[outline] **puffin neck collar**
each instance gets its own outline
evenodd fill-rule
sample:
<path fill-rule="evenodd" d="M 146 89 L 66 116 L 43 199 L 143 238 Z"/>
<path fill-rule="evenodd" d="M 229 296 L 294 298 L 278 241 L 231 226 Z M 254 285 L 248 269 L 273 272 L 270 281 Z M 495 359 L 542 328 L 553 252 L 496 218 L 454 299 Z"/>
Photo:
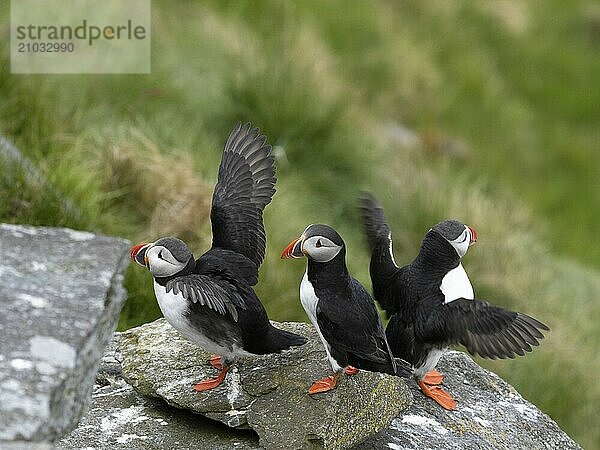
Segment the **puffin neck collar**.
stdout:
<path fill-rule="evenodd" d="M 324 263 L 309 259 L 307 265 L 307 275 L 309 280 L 314 283 L 338 284 L 341 282 L 347 282 L 349 275 L 345 261 L 345 249 L 342 249 L 332 260 Z"/>
<path fill-rule="evenodd" d="M 420 267 L 438 270 L 449 270 L 458 266 L 461 259 L 452 245 L 438 233 L 430 230 L 426 235 L 422 243 L 419 253 L 412 264 Z"/>

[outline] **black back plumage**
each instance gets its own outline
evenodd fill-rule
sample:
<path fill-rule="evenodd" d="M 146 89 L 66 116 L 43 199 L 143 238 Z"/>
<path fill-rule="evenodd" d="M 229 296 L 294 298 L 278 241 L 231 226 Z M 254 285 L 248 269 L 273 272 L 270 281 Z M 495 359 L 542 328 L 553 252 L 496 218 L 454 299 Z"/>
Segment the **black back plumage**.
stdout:
<path fill-rule="evenodd" d="M 307 277 L 313 288 L 318 301 L 316 308 L 316 318 L 320 331 L 329 345 L 332 357 L 343 367 L 349 365 L 362 369 L 407 377 L 411 372 L 407 362 L 394 357 L 387 342 L 381 321 L 373 300 L 363 285 L 349 275 L 345 262 L 345 244 L 334 259 L 325 263 L 308 260 Z"/>
<path fill-rule="evenodd" d="M 263 221 L 263 210 L 270 202 L 275 192 L 275 176 L 274 159 L 271 153 L 271 146 L 266 145 L 266 136 L 261 135 L 258 128 L 252 128 L 250 123 L 243 125 L 239 122 L 232 131 L 225 145 L 212 201 L 211 220 L 212 224 L 214 256 L 225 261 L 230 260 L 232 266 L 237 267 L 238 272 L 252 285 L 256 284 L 258 277 L 258 270 L 264 258 L 265 253 L 266 239 Z M 228 251 L 244 256 L 248 261 L 227 253 Z"/>
<path fill-rule="evenodd" d="M 544 337 L 542 331 L 549 329 L 546 325 L 529 316 L 492 305 L 484 300 L 460 298 L 445 303 L 445 298 L 440 288 L 443 277 L 460 264 L 460 257 L 448 241 L 433 229 L 427 233 L 418 255 L 412 263 L 400 268 L 395 265 L 389 244 L 384 244 L 383 233 L 390 229 L 383 214 L 383 210 L 373 197 L 369 196 L 367 200 L 361 200 L 361 209 L 366 234 L 372 253 L 370 270 L 375 298 L 391 317 L 385 332 L 395 356 L 405 358 L 417 366 L 422 363 L 429 350 L 455 344 L 464 345 L 469 352 L 487 358 L 512 358 L 530 351 Z"/>
<path fill-rule="evenodd" d="M 210 330 L 211 338 L 218 341 L 220 335 L 225 334 L 230 336 L 229 345 L 235 343 L 246 351 L 255 354 L 264 354 L 278 352 L 306 342 L 304 337 L 273 327 L 263 306 L 253 289 L 243 279 L 239 279 L 226 268 L 220 268 L 213 265 L 204 265 L 198 261 L 193 273 L 186 276 L 181 276 L 175 279 L 183 293 L 188 291 L 188 297 L 192 299 L 188 315 L 191 322 L 200 325 L 201 329 Z"/>
<path fill-rule="evenodd" d="M 317 311 L 317 320 L 321 331 L 326 340 L 330 343 L 332 356 L 342 365 L 350 365 L 362 369 L 407 377 L 410 373 L 409 368 L 404 361 L 394 358 L 386 338 L 385 333 L 372 299 L 363 286 L 356 280 L 351 277 L 349 287 L 349 297 L 353 300 L 344 304 L 336 302 L 320 302 Z M 353 314 L 348 314 L 349 310 Z"/>

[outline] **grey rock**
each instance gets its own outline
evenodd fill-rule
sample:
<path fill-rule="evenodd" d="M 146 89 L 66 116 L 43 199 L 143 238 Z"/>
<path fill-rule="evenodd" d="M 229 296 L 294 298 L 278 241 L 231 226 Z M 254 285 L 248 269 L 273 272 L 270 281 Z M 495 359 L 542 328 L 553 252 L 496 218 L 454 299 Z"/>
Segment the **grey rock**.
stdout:
<path fill-rule="evenodd" d="M 125 296 L 122 284 L 123 272 L 127 264 L 128 241 L 73 230 L 0 224 L 0 302 L 2 309 L 0 316 L 0 436 L 0 448 L 34 445 L 22 441 L 39 441 L 41 446 L 62 436 L 77 423 L 90 399 L 95 375 L 104 347 L 113 333 Z"/>
<path fill-rule="evenodd" d="M 443 385 L 460 401 L 456 411 L 446 411 L 421 394 L 414 382 L 408 381 L 414 400 L 387 428 L 354 447 L 358 450 L 377 449 L 385 450 L 414 449 L 581 449 L 553 421 L 524 399 L 510 386 L 494 374 L 481 368 L 466 354 L 450 351 L 439 364 L 439 369 L 447 375 Z M 92 447 L 97 450 L 112 449 L 229 449 L 259 449 L 259 439 L 255 432 L 226 427 L 189 412 L 169 407 L 162 401 L 140 396 L 120 377 L 120 366 L 114 351 L 117 345 L 113 343 L 108 349 L 100 366 L 90 412 L 73 433 L 58 443 L 58 449 L 77 449 Z M 263 405 L 265 420 L 275 421 L 280 419 L 267 413 L 276 405 Z M 304 442 L 305 448 L 322 448 L 322 440 Z M 360 402 L 360 398 L 347 392 L 348 401 Z M 286 440 L 288 433 L 284 430 L 281 438 Z M 294 404 L 287 404 L 288 408 L 299 408 Z M 116 333 L 115 338 L 120 339 L 122 334 Z M 167 374 L 167 381 L 173 378 Z"/>
<path fill-rule="evenodd" d="M 207 362 L 210 355 L 184 339 L 162 318 L 154 322 L 131 330 L 121 335 L 117 353 L 125 380 L 143 395 L 160 398 L 175 407 L 189 410 L 221 422 L 233 428 L 251 428 L 259 435 L 261 447 L 277 449 L 320 448 L 333 449 L 349 448 L 384 429 L 412 400 L 404 380 L 393 376 L 363 371 L 353 377 L 343 376 L 334 391 L 313 396 L 307 394 L 308 387 L 316 380 L 330 373 L 330 368 L 319 340 L 312 326 L 298 323 L 284 323 L 275 325 L 308 337 L 309 341 L 306 345 L 288 350 L 278 354 L 259 356 L 240 361 L 229 373 L 223 385 L 208 392 L 196 393 L 191 387 L 200 380 L 215 376 L 216 372 Z"/>
<path fill-rule="evenodd" d="M 413 404 L 399 415 L 387 429 L 357 448 L 362 450 L 375 449 L 407 450 L 426 449 L 444 449 L 449 450 L 476 449 L 486 450 L 499 449 L 581 449 L 554 421 L 525 399 L 510 385 L 493 373 L 482 368 L 464 353 L 453 351 L 445 355 L 437 368 L 446 375 L 443 387 L 453 395 L 458 402 L 457 411 L 446 411 L 422 394 L 414 382 L 410 383 L 414 398 Z"/>
<path fill-rule="evenodd" d="M 78 450 L 87 448 L 124 450 L 179 449 L 244 450 L 259 449 L 258 436 L 250 430 L 233 430 L 219 423 L 190 412 L 173 408 L 160 400 L 141 396 L 120 377 L 120 366 L 114 356 L 115 344 L 121 334 L 116 332 L 114 341 L 107 349 L 100 365 L 93 391 L 91 404 L 89 410 L 76 429 L 56 444 L 56 450 Z"/>

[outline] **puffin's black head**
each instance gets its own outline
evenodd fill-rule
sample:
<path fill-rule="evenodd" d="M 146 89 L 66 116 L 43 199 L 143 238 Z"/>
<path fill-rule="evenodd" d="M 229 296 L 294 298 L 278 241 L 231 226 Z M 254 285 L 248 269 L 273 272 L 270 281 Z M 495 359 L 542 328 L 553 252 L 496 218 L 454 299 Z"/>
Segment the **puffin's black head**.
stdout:
<path fill-rule="evenodd" d="M 135 246 L 130 249 L 130 255 L 131 259 L 140 265 L 148 268 L 155 277 L 170 277 L 182 271 L 189 263 L 193 258 L 192 253 L 184 242 L 174 237 L 164 237 L 153 243 L 141 244 Z"/>
<path fill-rule="evenodd" d="M 343 239 L 334 229 L 327 225 L 318 224 L 308 225 L 301 236 L 293 241 L 286 247 L 281 256 L 282 259 L 308 257 L 310 260 L 323 263 L 331 261 L 341 252 L 345 252 L 345 245 Z"/>
<path fill-rule="evenodd" d="M 469 246 L 474 244 L 477 240 L 477 234 L 474 229 L 456 220 L 447 220 L 437 224 L 433 227 L 431 229 L 429 233 L 436 233 L 440 235 L 451 244 L 461 259 L 466 253 Z"/>

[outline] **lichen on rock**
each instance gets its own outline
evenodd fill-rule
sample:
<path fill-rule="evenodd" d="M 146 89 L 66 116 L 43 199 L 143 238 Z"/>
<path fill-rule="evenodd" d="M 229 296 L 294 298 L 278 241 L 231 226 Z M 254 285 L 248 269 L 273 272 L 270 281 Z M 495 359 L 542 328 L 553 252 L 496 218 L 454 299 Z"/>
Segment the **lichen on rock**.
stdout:
<path fill-rule="evenodd" d="M 242 360 L 229 372 L 224 383 L 216 389 L 200 393 L 193 391 L 192 384 L 215 375 L 215 370 L 207 362 L 210 355 L 181 337 L 164 319 L 127 331 L 121 336 L 117 356 L 121 361 L 124 379 L 143 395 L 161 398 L 171 405 L 198 413 L 234 428 L 252 428 L 259 435 L 260 445 L 267 448 L 296 449 L 318 446 L 328 449 L 349 448 L 380 432 L 411 403 L 411 396 L 404 380 L 388 375 L 362 371 L 354 376 L 343 376 L 335 390 L 327 393 L 309 396 L 307 390 L 311 383 L 331 372 L 320 342 L 312 326 L 299 323 L 283 323 L 274 325 L 310 338 L 308 343 L 277 354 L 257 356 Z"/>
<path fill-rule="evenodd" d="M 21 445 L 32 448 L 36 441 L 40 446 L 57 439 L 72 429 L 85 411 L 90 399 L 97 367 L 105 346 L 112 336 L 126 294 L 122 285 L 123 273 L 128 263 L 127 253 L 130 243 L 124 240 L 69 229 L 0 224 L 0 337 L 0 448 Z"/>
<path fill-rule="evenodd" d="M 514 388 L 494 374 L 478 366 L 467 354 L 449 351 L 439 363 L 439 368 L 446 376 L 443 384 L 458 400 L 457 411 L 446 411 L 420 393 L 414 381 L 404 381 L 413 395 L 412 403 L 378 433 L 374 433 L 361 443 L 351 444 L 355 433 L 364 433 L 360 428 L 377 422 L 377 417 L 366 420 L 359 416 L 366 411 L 389 408 L 391 401 L 387 390 L 390 385 L 374 383 L 373 396 L 366 399 L 381 403 L 364 408 L 365 397 L 358 394 L 357 384 L 365 382 L 364 373 L 342 380 L 339 391 L 310 398 L 305 392 L 310 382 L 328 369 L 317 339 L 309 325 L 285 324 L 291 330 L 307 335 L 311 340 L 301 352 L 285 352 L 280 355 L 284 366 L 296 357 L 303 357 L 305 365 L 299 369 L 304 375 L 293 372 L 278 371 L 276 363 L 269 358 L 261 357 L 237 368 L 237 375 L 213 393 L 232 401 L 238 395 L 245 394 L 254 400 L 240 408 L 206 412 L 203 416 L 228 417 L 229 426 L 192 413 L 186 409 L 172 408 L 160 399 L 141 395 L 123 380 L 119 361 L 114 350 L 124 338 L 122 347 L 131 346 L 132 358 L 139 351 L 146 359 L 171 348 L 180 356 L 178 338 L 163 320 L 151 325 L 157 337 L 139 339 L 141 333 L 117 333 L 112 344 L 105 353 L 97 378 L 90 412 L 75 431 L 58 443 L 58 449 L 68 450 L 92 447 L 98 450 L 145 450 L 151 448 L 220 449 L 293 448 L 312 449 L 349 447 L 358 450 L 458 450 L 473 448 L 484 450 L 507 449 L 581 449 L 554 421 L 520 396 Z M 191 383 L 215 373 L 206 362 L 207 354 L 192 346 L 190 354 L 197 358 L 197 362 L 176 365 L 180 368 L 189 366 Z M 178 377 L 166 365 L 161 372 L 165 378 L 150 382 L 157 376 L 152 374 L 137 377 L 147 387 L 155 383 L 172 381 Z M 327 438 L 317 434 L 300 436 L 303 422 L 318 432 L 319 424 L 315 422 L 317 411 L 323 412 L 322 427 L 330 432 Z M 243 388 L 242 393 L 228 387 L 227 383 Z M 191 385 L 186 381 L 180 388 L 190 391 Z M 280 424 L 297 421 L 284 430 Z M 279 390 L 280 396 L 271 398 L 268 394 L 274 394 Z M 322 400 L 329 400 L 329 406 L 323 406 Z M 150 349 L 152 341 L 159 347 Z M 194 396 L 195 400 L 202 401 L 202 397 Z M 166 361 L 160 356 L 157 363 Z"/>
<path fill-rule="evenodd" d="M 495 374 L 478 366 L 466 353 L 451 351 L 446 353 L 438 365 L 438 369 L 445 374 L 444 385 L 458 402 L 457 410 L 446 411 L 419 392 L 416 383 L 408 384 L 414 395 L 413 404 L 405 410 L 382 432 L 358 446 L 360 450 L 380 449 L 407 450 L 434 449 L 458 450 L 475 448 L 485 450 L 508 449 L 536 449 L 577 450 L 581 449 L 553 420 L 524 398 L 510 385 Z"/>

